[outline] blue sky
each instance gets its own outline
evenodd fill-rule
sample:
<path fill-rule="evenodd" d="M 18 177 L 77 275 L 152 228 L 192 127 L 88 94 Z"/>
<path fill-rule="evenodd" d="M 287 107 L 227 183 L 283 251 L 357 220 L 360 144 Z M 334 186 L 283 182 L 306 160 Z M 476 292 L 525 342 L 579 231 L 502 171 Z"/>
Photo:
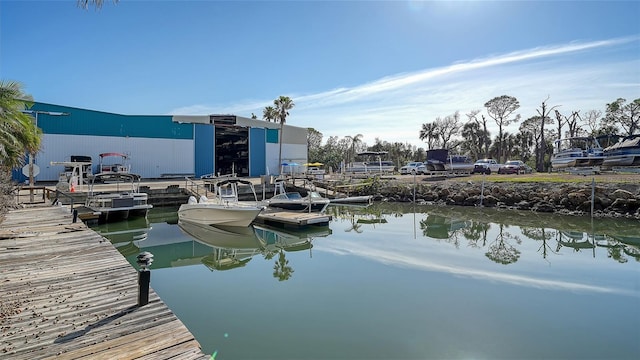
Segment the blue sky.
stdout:
<path fill-rule="evenodd" d="M 606 104 L 620 97 L 632 100 L 640 97 L 640 1 L 176 1 L 106 0 L 102 10 L 77 8 L 75 0 L 55 1 L 0 1 L 0 79 L 20 81 L 36 101 L 124 114 L 232 114 L 262 117 L 262 110 L 280 95 L 290 96 L 296 104 L 287 121 L 290 125 L 316 128 L 326 137 L 362 134 L 366 143 L 372 145 L 376 138 L 390 142 L 405 142 L 427 147 L 417 138 L 422 124 L 458 112 L 465 114 L 476 109 L 486 113 L 483 103 L 499 95 L 515 96 L 522 105 L 518 112 L 525 119 L 536 115 L 542 100 L 564 112 L 605 110 Z M 498 128 L 492 123 L 493 137 Z M 508 131 L 518 131 L 516 124 Z"/>

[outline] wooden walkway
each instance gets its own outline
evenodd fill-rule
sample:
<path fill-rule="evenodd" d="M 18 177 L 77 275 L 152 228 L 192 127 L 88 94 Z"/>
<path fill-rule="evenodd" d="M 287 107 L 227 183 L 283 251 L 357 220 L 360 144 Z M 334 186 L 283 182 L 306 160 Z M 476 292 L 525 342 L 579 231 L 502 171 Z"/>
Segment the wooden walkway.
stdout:
<path fill-rule="evenodd" d="M 36 207 L 10 211 L 0 225 L 0 358 L 15 359 L 175 359 L 208 359 L 193 336 L 151 289 L 148 304 L 138 308 L 138 273 L 108 241 L 79 221 L 74 224 L 68 208 L 56 207 Z"/>

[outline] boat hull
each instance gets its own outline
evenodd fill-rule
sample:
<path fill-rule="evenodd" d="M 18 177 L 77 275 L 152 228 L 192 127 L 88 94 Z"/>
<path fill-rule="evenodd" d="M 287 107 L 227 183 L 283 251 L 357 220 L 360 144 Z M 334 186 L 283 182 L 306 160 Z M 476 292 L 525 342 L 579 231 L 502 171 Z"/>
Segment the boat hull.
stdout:
<path fill-rule="evenodd" d="M 559 139 L 554 142 L 554 152 L 551 161 L 552 168 L 591 167 L 601 166 L 605 158 L 604 152 L 596 138 L 582 137 L 572 137 L 574 138 Z"/>
<path fill-rule="evenodd" d="M 591 167 L 603 165 L 605 158 L 604 156 L 554 156 L 551 160 L 552 167 L 555 168 L 583 167 Z"/>
<path fill-rule="evenodd" d="M 640 166 L 640 135 L 632 135 L 627 137 L 615 144 L 605 149 L 604 150 L 605 159 L 602 165 L 606 167 L 621 166 Z"/>
<path fill-rule="evenodd" d="M 638 154 L 616 155 L 611 155 L 606 157 L 603 162 L 603 166 L 609 167 L 618 166 L 640 166 L 640 153 Z"/>
<path fill-rule="evenodd" d="M 138 206 L 124 208 L 89 208 L 95 213 L 99 213 L 98 218 L 98 223 L 102 224 L 134 219 L 135 218 L 142 218 L 147 216 L 148 210 L 152 208 L 152 205 L 142 205 Z"/>
<path fill-rule="evenodd" d="M 213 204 L 182 204 L 178 211 L 178 218 L 182 221 L 188 221 L 206 225 L 233 226 L 247 227 L 252 223 L 262 210 L 262 208 L 254 207 L 238 207 Z"/>

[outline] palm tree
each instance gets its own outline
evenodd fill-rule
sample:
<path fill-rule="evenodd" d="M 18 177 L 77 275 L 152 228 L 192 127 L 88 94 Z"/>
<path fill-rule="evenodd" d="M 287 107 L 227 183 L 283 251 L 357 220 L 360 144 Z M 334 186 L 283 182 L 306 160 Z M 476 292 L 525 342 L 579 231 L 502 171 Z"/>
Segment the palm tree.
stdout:
<path fill-rule="evenodd" d="M 32 104 L 32 97 L 23 93 L 21 84 L 14 82 L 8 82 L 0 81 L 0 165 L 3 171 L 9 171 L 12 169 L 24 164 L 24 152 L 26 151 L 33 154 L 40 149 L 41 139 L 41 130 L 36 127 L 32 117 L 23 112 Z"/>
<path fill-rule="evenodd" d="M 263 111 L 263 117 L 262 119 L 268 122 L 275 121 L 277 117 L 277 113 L 275 108 L 272 106 L 266 106 Z"/>
<path fill-rule="evenodd" d="M 276 118 L 280 123 L 279 146 L 279 160 L 278 165 L 281 170 L 282 164 L 282 139 L 283 127 L 286 122 L 286 118 L 289 114 L 289 110 L 293 108 L 295 105 L 292 99 L 286 96 L 280 96 L 278 99 L 274 100 L 274 104 L 277 114 Z"/>
<path fill-rule="evenodd" d="M 422 127 L 420 131 L 419 138 L 421 140 L 427 140 L 427 146 L 428 150 L 432 148 L 438 140 L 439 136 L 437 132 L 437 125 L 434 121 L 434 123 L 426 123 L 422 124 Z"/>
<path fill-rule="evenodd" d="M 362 142 L 363 135 L 362 134 L 358 134 L 354 136 L 346 136 L 346 137 L 350 142 L 350 155 L 348 160 L 346 161 L 348 162 L 355 160 L 355 156 L 356 154 L 355 150 L 357 145 L 361 144 Z"/>
<path fill-rule="evenodd" d="M 273 276 L 280 281 L 284 281 L 290 279 L 294 271 L 294 270 L 289 264 L 289 263 L 284 252 L 281 248 L 278 254 L 278 260 L 275 262 Z"/>

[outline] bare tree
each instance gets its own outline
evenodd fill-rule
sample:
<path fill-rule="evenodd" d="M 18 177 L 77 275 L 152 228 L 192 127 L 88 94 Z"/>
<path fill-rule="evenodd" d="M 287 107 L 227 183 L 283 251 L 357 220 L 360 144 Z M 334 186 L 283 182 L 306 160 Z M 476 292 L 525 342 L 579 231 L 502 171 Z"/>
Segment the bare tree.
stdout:
<path fill-rule="evenodd" d="M 557 128 L 557 138 L 559 139 L 563 137 L 562 134 L 562 128 L 565 123 L 566 125 L 566 117 L 564 117 L 556 108 L 555 113 Z M 537 112 L 540 114 L 540 111 Z M 544 103 L 543 101 L 543 105 L 544 107 Z"/>
<path fill-rule="evenodd" d="M 439 136 L 441 143 L 442 148 L 447 148 L 447 146 L 452 137 L 459 132 L 462 126 L 460 122 L 460 118 L 459 111 L 456 111 L 454 114 L 446 116 L 444 119 L 436 119 L 437 128 L 436 126 L 436 132 Z"/>
<path fill-rule="evenodd" d="M 568 132 L 570 137 L 580 136 L 580 133 L 584 133 L 584 131 L 579 125 L 580 116 L 579 113 L 581 111 L 577 110 L 579 111 L 573 111 L 571 115 L 569 117 L 565 117 L 569 130 Z M 589 134 L 592 135 L 594 134 Z"/>
<path fill-rule="evenodd" d="M 536 170 L 540 172 L 544 171 L 544 158 L 546 151 L 546 147 L 544 126 L 547 121 L 549 117 L 550 112 L 559 106 L 559 105 L 554 106 L 550 108 L 547 108 L 546 100 L 547 102 L 549 98 L 548 96 L 547 99 L 542 102 L 541 106 L 541 110 L 537 109 L 536 110 L 540 116 L 542 121 L 540 123 L 541 128 L 540 133 L 541 138 L 540 147 L 540 153 L 536 157 Z"/>
<path fill-rule="evenodd" d="M 519 113 L 514 119 L 509 119 L 512 113 L 516 111 L 520 106 L 519 101 L 514 97 L 504 95 L 493 98 L 484 104 L 487 109 L 488 114 L 496 123 L 499 129 L 497 149 L 498 147 L 498 161 L 501 162 L 504 155 L 502 150 L 503 142 L 503 128 L 512 123 L 517 122 L 520 118 Z"/>
<path fill-rule="evenodd" d="M 588 110 L 581 119 L 583 124 L 587 126 L 589 130 L 589 134 L 592 135 L 596 134 L 597 130 L 598 130 L 602 115 L 602 111 L 598 110 Z"/>

